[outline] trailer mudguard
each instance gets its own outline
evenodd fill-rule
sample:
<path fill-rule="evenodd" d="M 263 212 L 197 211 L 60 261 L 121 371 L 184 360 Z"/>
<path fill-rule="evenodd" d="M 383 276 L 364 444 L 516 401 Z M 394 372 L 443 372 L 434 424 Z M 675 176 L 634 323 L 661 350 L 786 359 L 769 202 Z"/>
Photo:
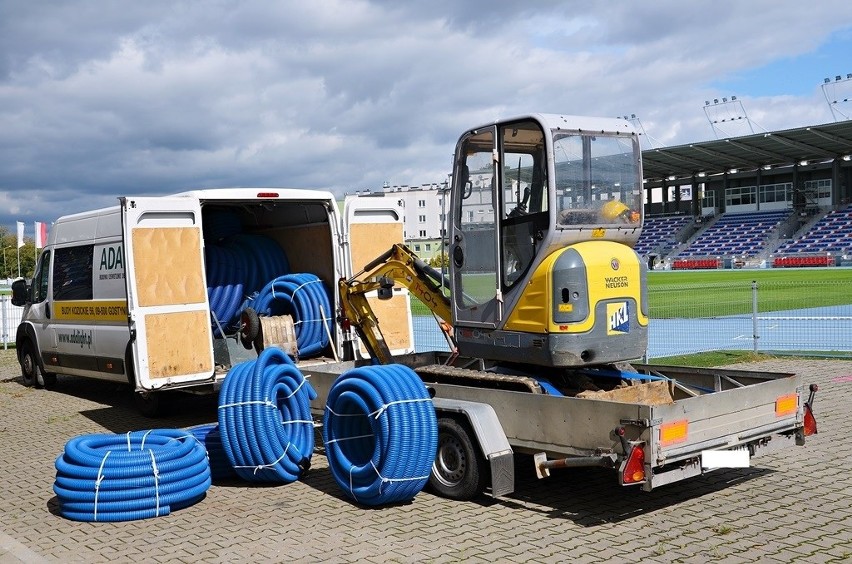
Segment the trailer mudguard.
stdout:
<path fill-rule="evenodd" d="M 432 399 L 437 413 L 454 413 L 463 415 L 469 423 L 479 446 L 490 466 L 492 495 L 496 497 L 511 494 L 514 490 L 514 464 L 513 451 L 495 411 L 489 404 L 437 397 Z"/>

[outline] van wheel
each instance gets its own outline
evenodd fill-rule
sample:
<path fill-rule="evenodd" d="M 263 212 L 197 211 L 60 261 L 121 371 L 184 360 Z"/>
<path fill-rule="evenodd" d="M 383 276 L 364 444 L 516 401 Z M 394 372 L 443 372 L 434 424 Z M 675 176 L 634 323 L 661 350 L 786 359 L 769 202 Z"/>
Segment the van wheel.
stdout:
<path fill-rule="evenodd" d="M 487 466 L 467 428 L 452 418 L 439 418 L 438 423 L 438 446 L 428 484 L 430 489 L 440 496 L 455 500 L 470 500 L 484 491 L 487 475 Z"/>
<path fill-rule="evenodd" d="M 20 357 L 20 363 L 24 386 L 31 387 L 35 385 L 39 369 L 37 363 L 33 350 L 32 344 L 28 341 L 24 341 L 21 346 Z"/>
<path fill-rule="evenodd" d="M 162 404 L 160 394 L 153 392 L 142 391 L 134 393 L 134 404 L 139 413 L 145 417 L 152 418 L 158 417 L 162 412 Z"/>
<path fill-rule="evenodd" d="M 42 388 L 47 390 L 51 390 L 55 389 L 57 381 L 57 375 L 53 373 L 45 373 L 37 369 L 36 375 L 35 388 Z"/>

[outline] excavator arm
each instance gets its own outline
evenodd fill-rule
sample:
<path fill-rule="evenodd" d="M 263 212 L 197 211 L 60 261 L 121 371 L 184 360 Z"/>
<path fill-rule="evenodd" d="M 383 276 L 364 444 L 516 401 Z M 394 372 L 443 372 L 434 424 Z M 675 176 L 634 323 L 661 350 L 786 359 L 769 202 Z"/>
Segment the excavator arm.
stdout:
<path fill-rule="evenodd" d="M 366 265 L 364 269 L 347 279 L 341 278 L 338 283 L 341 311 L 341 322 L 354 328 L 366 346 L 372 358 L 383 364 L 392 362 L 392 355 L 379 326 L 379 322 L 366 296 L 369 292 L 377 290 L 379 299 L 391 299 L 392 288 L 397 284 L 405 287 L 438 317 L 439 326 L 452 344 L 450 321 L 452 316 L 449 300 L 441 289 L 446 285 L 441 273 L 428 265 L 403 244 L 396 244 L 387 251 Z"/>

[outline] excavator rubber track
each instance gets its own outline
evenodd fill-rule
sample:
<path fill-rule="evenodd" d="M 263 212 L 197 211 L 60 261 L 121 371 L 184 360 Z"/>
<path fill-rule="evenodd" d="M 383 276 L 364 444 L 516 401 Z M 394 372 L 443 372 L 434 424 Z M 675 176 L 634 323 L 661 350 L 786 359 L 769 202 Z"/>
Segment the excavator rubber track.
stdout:
<path fill-rule="evenodd" d="M 543 395 L 544 391 L 539 383 L 533 378 L 525 376 L 502 374 L 480 370 L 435 364 L 417 367 L 415 371 L 426 384 L 433 383 L 448 384 L 517 391 Z"/>

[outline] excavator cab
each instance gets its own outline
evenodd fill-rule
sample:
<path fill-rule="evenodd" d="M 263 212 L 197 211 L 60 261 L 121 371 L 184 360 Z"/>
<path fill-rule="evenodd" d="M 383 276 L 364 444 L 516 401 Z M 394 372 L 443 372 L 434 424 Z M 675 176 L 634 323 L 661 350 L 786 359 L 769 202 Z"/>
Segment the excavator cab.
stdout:
<path fill-rule="evenodd" d="M 647 310 L 644 266 L 632 248 L 642 229 L 641 159 L 637 135 L 626 120 L 534 114 L 480 126 L 465 133 L 457 144 L 454 162 L 449 250 L 451 265 L 452 312 L 459 352 L 467 356 L 551 366 L 572 366 L 605 363 L 643 357 L 647 343 Z"/>

